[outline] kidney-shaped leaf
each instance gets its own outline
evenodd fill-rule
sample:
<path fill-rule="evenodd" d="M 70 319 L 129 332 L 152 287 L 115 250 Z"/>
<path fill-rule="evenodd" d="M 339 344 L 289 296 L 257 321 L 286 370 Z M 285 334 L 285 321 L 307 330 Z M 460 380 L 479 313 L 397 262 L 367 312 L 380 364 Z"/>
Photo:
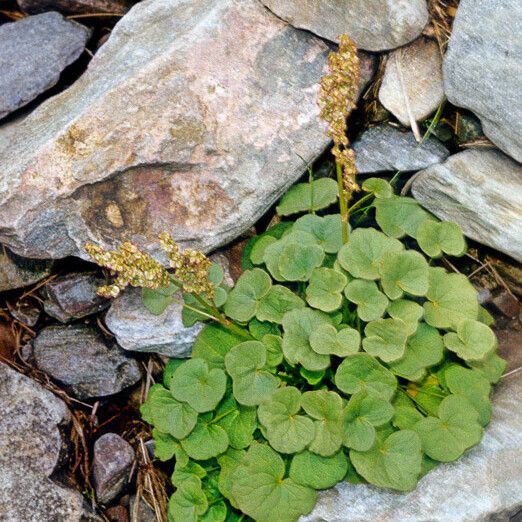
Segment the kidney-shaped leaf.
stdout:
<path fill-rule="evenodd" d="M 444 337 L 444 342 L 447 348 L 455 353 L 461 358 L 465 360 L 481 360 L 496 347 L 496 338 L 494 332 L 487 325 L 475 320 L 463 320 L 458 324 L 456 333 L 452 332 L 447 333 Z"/>
<path fill-rule="evenodd" d="M 284 246 L 280 254 L 278 269 L 282 277 L 287 281 L 308 281 L 310 278 L 314 269 L 322 264 L 325 254 L 323 248 L 316 244 L 310 245 L 296 243 L 292 242 Z"/>
<path fill-rule="evenodd" d="M 355 279 L 347 285 L 344 292 L 347 299 L 357 305 L 357 313 L 360 319 L 367 322 L 378 319 L 382 317 L 389 303 L 388 298 L 378 289 L 377 284 L 373 281 L 359 279 Z"/>
<path fill-rule="evenodd" d="M 342 228 L 341 217 L 339 214 L 329 215 L 323 217 L 311 214 L 307 214 L 298 219 L 293 226 L 293 230 L 301 230 L 313 234 L 316 238 L 319 245 L 323 248 L 326 253 L 337 253 L 343 244 L 342 237 Z"/>
<path fill-rule="evenodd" d="M 396 377 L 373 357 L 367 354 L 359 353 L 346 357 L 337 369 L 335 376 L 335 383 L 338 388 L 345 393 L 349 394 L 353 394 L 363 390 L 372 391 L 379 395 L 385 399 L 390 400 L 394 394 L 397 387 L 397 382 Z"/>
<path fill-rule="evenodd" d="M 350 450 L 350 458 L 357 472 L 369 482 L 377 486 L 394 489 L 400 491 L 409 491 L 415 489 L 421 470 L 422 455 L 420 437 L 412 430 L 402 430 L 393 433 L 386 438 L 381 436 L 378 437 L 376 443 L 369 451 L 361 452 L 354 450 Z"/>
<path fill-rule="evenodd" d="M 445 254 L 453 256 L 460 256 L 464 254 L 467 248 L 466 242 L 459 225 L 452 222 L 439 222 L 432 220 L 426 220 L 420 226 L 417 233 L 417 241 L 421 249 L 431 258 L 437 258 Z"/>
<path fill-rule="evenodd" d="M 297 388 L 289 386 L 277 390 L 267 399 L 259 405 L 258 412 L 258 418 L 265 428 L 267 438 L 271 446 L 280 453 L 296 453 L 301 451 L 311 442 L 314 437 L 314 425 L 311 419 L 303 415 L 298 415 L 301 408 L 301 394 Z"/>
<path fill-rule="evenodd" d="M 373 178 L 369 178 L 364 181 L 362 185 L 362 189 L 367 192 L 373 193 L 377 198 L 383 199 L 390 198 L 393 194 L 393 189 L 389 182 L 384 179 L 375 177 Z"/>
<path fill-rule="evenodd" d="M 257 426 L 256 407 L 248 407 L 238 404 L 233 397 L 229 397 L 221 403 L 216 411 L 214 422 L 223 428 L 227 433 L 231 447 L 237 449 L 242 449 L 248 447 L 251 443 L 253 439 L 253 433 Z"/>
<path fill-rule="evenodd" d="M 181 483 L 169 500 L 168 510 L 169 518 L 172 522 L 197 522 L 199 516 L 203 515 L 208 510 L 208 501 L 206 496 L 202 489 L 200 480 L 196 478 L 190 478 Z"/>
<path fill-rule="evenodd" d="M 391 299 L 399 299 L 406 293 L 417 296 L 425 296 L 428 290 L 428 264 L 426 260 L 420 253 L 413 251 L 406 251 L 388 255 L 383 261 L 381 266 L 382 286 L 385 293 Z"/>
<path fill-rule="evenodd" d="M 220 426 L 212 422 L 212 413 L 207 413 L 199 416 L 196 426 L 189 436 L 181 440 L 181 446 L 190 457 L 195 460 L 206 460 L 217 456 L 226 451 L 229 445 L 229 440 L 226 431 Z"/>
<path fill-rule="evenodd" d="M 258 522 L 294 522 L 302 515 L 309 513 L 315 505 L 316 499 L 316 492 L 311 488 L 300 485 L 290 478 L 284 478 L 285 472 L 285 464 L 282 458 L 272 449 L 266 445 L 254 443 L 250 448 L 232 475 L 232 494 L 242 512 L 248 515 Z"/>
<path fill-rule="evenodd" d="M 404 248 L 401 242 L 395 239 L 388 237 L 384 234 L 372 228 L 358 228 L 351 234 L 348 242 L 341 249 L 338 254 L 338 260 L 341 267 L 357 278 L 375 280 L 380 278 L 381 263 L 389 254 L 400 252 Z"/>
<path fill-rule="evenodd" d="M 419 320 L 423 317 L 424 311 L 423 307 L 414 301 L 407 299 L 401 299 L 390 302 L 387 309 L 387 313 L 393 318 L 402 320 L 407 326 L 408 334 L 412 334 L 416 332 Z"/>
<path fill-rule="evenodd" d="M 188 403 L 194 410 L 200 413 L 207 412 L 213 410 L 222 399 L 226 389 L 226 375 L 223 370 L 216 368 L 209 370 L 206 360 L 194 358 L 186 361 L 175 370 L 170 381 L 170 386 L 171 392 L 174 398 L 180 401 Z"/>
<path fill-rule="evenodd" d="M 469 361 L 466 363 L 477 371 L 491 383 L 494 384 L 498 382 L 502 376 L 506 368 L 506 360 L 502 359 L 496 352 L 490 352 L 482 361 Z"/>
<path fill-rule="evenodd" d="M 338 194 L 338 189 L 337 184 L 333 179 L 327 178 L 323 178 L 314 180 L 310 183 L 299 183 L 294 185 L 285 193 L 276 209 L 277 213 L 281 216 L 285 216 L 306 211 L 316 211 L 328 207 L 337 200 Z"/>
<path fill-rule="evenodd" d="M 347 278 L 341 273 L 333 269 L 323 267 L 314 269 L 311 275 L 309 284 L 306 290 L 306 299 L 309 305 L 325 312 L 331 312 L 337 310 L 340 306 L 342 302 L 342 292 L 347 283 Z"/>
<path fill-rule="evenodd" d="M 478 414 L 466 398 L 456 395 L 450 395 L 441 402 L 438 409 L 438 417 L 430 416 L 418 422 L 413 428 L 420 436 L 424 452 L 432 459 L 444 462 L 454 461 L 462 455 L 465 450 L 477 444 L 482 436 L 482 428 L 478 422 Z"/>
<path fill-rule="evenodd" d="M 326 489 L 332 487 L 344 478 L 348 470 L 348 461 L 343 451 L 338 451 L 334 456 L 324 457 L 306 450 L 293 457 L 290 467 L 289 477 L 297 483 L 317 490 Z"/>
<path fill-rule="evenodd" d="M 236 400 L 241 404 L 245 406 L 253 406 L 257 405 L 272 394 L 279 385 L 279 380 L 265 369 L 267 361 L 267 354 L 265 345 L 261 342 L 257 341 L 246 341 L 232 348 L 225 357 L 225 366 L 228 373 L 232 378 L 233 382 L 233 393 Z"/>
<path fill-rule="evenodd" d="M 389 319 L 379 319 L 368 323 L 365 328 L 365 337 L 362 342 L 363 348 L 366 352 L 386 362 L 394 361 L 399 359 L 404 355 L 406 347 L 406 342 L 408 335 L 404 323 L 400 320 L 387 318 Z"/>
<path fill-rule="evenodd" d="M 382 397 L 365 391 L 361 391 L 353 395 L 348 402 L 344 410 L 343 420 L 344 424 L 344 433 L 343 444 L 347 447 L 352 448 L 358 451 L 366 451 L 370 449 L 375 442 L 376 436 L 375 426 L 381 426 L 391 420 L 394 413 L 394 409 L 388 400 L 383 399 Z"/>
<path fill-rule="evenodd" d="M 244 272 L 238 280 L 235 286 L 229 294 L 224 309 L 226 314 L 233 319 L 242 322 L 247 322 L 256 314 L 260 300 L 267 295 L 271 287 L 271 280 L 269 275 L 263 269 L 256 268 Z"/>
<path fill-rule="evenodd" d="M 285 358 L 292 364 L 297 364 L 299 363 L 307 369 L 313 371 L 318 371 L 326 369 L 330 364 L 330 357 L 327 355 L 322 355 L 315 352 L 310 345 L 310 337 L 312 333 L 322 325 L 332 323 L 331 318 L 325 314 L 321 312 L 307 308 L 298 310 L 294 310 L 284 315 L 283 322 L 283 327 L 284 331 L 282 347 Z"/>
<path fill-rule="evenodd" d="M 298 296 L 285 286 L 279 285 L 274 285 L 264 297 L 260 301 L 256 313 L 256 318 L 260 321 L 266 321 L 281 324 L 284 314 L 294 309 L 303 308 L 305 305 L 304 301 Z"/>
<path fill-rule="evenodd" d="M 434 219 L 426 211 L 421 208 L 417 201 L 412 198 L 407 197 L 391 196 L 393 197 L 382 199 L 377 199 L 373 202 L 376 209 L 376 221 L 385 234 L 391 237 L 397 238 L 401 238 L 407 235 L 416 238 L 418 230 L 421 224 L 428 219 Z"/>
<path fill-rule="evenodd" d="M 353 354 L 359 351 L 361 341 L 359 332 L 353 328 L 347 327 L 337 330 L 333 325 L 327 324 L 323 324 L 311 333 L 309 340 L 311 348 L 318 354 L 329 355 L 335 355 L 341 357 L 345 357 L 348 355 Z"/>
<path fill-rule="evenodd" d="M 205 326 L 197 336 L 192 348 L 192 357 L 205 360 L 210 369 L 217 368 L 224 369 L 224 357 L 232 347 L 242 342 L 242 339 L 232 333 L 219 324 L 210 324 Z"/>

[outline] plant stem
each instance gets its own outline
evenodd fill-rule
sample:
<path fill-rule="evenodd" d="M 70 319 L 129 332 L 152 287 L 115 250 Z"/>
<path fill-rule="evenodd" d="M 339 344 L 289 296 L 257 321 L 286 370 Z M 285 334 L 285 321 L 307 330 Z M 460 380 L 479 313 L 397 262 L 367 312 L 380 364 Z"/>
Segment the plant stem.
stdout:
<path fill-rule="evenodd" d="M 342 239 L 343 243 L 348 243 L 348 228 L 349 214 L 348 210 L 347 201 L 345 197 L 345 192 L 343 186 L 343 181 L 342 168 L 339 162 L 336 162 L 336 171 L 338 188 L 339 196 L 339 205 L 341 217 L 342 225 Z"/>
<path fill-rule="evenodd" d="M 364 196 L 348 209 L 348 213 L 350 216 L 352 212 L 362 206 L 362 204 L 366 202 L 369 199 L 373 197 L 373 194 L 371 193 Z"/>

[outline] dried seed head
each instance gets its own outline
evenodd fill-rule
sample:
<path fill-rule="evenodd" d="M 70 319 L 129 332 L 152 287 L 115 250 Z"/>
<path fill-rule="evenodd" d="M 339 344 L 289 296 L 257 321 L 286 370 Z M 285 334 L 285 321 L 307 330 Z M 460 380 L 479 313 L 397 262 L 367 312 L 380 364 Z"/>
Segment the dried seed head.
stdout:
<path fill-rule="evenodd" d="M 92 244 L 88 244 L 84 247 L 93 260 L 99 265 L 110 270 L 113 274 L 117 276 L 111 285 L 100 287 L 97 294 L 107 297 L 117 297 L 121 291 L 129 285 L 136 287 L 141 287 L 155 289 L 162 287 L 168 287 L 170 283 L 170 277 L 166 269 L 149 255 L 139 250 L 134 244 L 127 242 L 121 245 L 117 251 L 107 251 L 96 245 Z"/>
<path fill-rule="evenodd" d="M 343 171 L 344 190 L 348 193 L 359 189 L 355 180 L 356 173 L 354 152 L 349 148 L 348 139 L 346 135 L 347 127 L 346 120 L 350 112 L 355 106 L 358 95 L 359 81 L 359 61 L 355 45 L 346 34 L 339 37 L 340 42 L 338 51 L 330 53 L 328 60 L 329 73 L 324 76 L 321 80 L 319 96 L 320 116 L 328 125 L 327 135 L 334 141 L 332 152 Z"/>

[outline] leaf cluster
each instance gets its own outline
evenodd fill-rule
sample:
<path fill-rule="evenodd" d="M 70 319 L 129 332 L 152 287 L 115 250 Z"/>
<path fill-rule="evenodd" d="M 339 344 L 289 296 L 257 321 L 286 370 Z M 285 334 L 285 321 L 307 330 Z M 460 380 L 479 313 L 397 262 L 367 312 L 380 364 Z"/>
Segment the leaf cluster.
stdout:
<path fill-rule="evenodd" d="M 233 288 L 214 303 L 246 336 L 229 331 L 225 325 L 207 324 L 196 339 L 191 360 L 169 362 L 163 384 L 153 385 L 142 409 L 144 419 L 153 425 L 157 459 L 176 459 L 171 482 L 176 488 L 169 505 L 169 521 L 237 521 L 243 514 L 260 522 L 292 522 L 313 509 L 317 490 L 330 488 L 343 479 L 401 491 L 413 490 L 421 476 L 439 462 L 451 462 L 478 443 L 491 415 L 490 392 L 504 371 L 504 362 L 496 353 L 495 333 L 484 323 L 476 292 L 465 276 L 434 265 L 441 255 L 464 255 L 466 245 L 459 227 L 452 223 L 441 223 L 410 198 L 397 197 L 385 180 L 367 180 L 362 188 L 375 196 L 366 222 L 351 231 L 348 242 L 343 244 L 339 214 L 315 215 L 335 200 L 332 184 L 320 183 L 317 195 L 309 184 L 296 185 L 283 199 L 277 209 L 282 216 L 311 211 L 292 222 L 286 222 L 253 239 L 245 250 L 245 270 Z M 223 278 L 215 277 L 218 288 Z"/>

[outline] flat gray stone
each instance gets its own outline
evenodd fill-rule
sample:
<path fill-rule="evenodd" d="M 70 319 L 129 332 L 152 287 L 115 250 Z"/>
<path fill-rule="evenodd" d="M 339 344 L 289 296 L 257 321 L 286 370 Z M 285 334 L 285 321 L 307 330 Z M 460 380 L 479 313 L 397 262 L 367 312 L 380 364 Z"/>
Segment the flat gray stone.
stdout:
<path fill-rule="evenodd" d="M 494 2 L 487 0 L 461 0 L 458 8 L 448 49 L 444 59 L 444 88 L 449 101 L 455 105 L 469 109 L 480 117 L 484 131 L 488 138 L 506 153 L 518 161 L 522 163 L 522 97 L 520 93 L 520 78 L 522 74 L 522 45 L 520 39 L 522 28 L 522 3 L 518 0 L 502 0 Z"/>
<path fill-rule="evenodd" d="M 105 279 L 99 276 L 98 272 L 85 272 L 81 273 L 72 273 L 55 278 L 49 282 L 42 288 L 41 293 L 44 298 L 44 309 L 47 314 L 63 323 L 78 319 L 100 312 L 110 305 L 110 301 L 97 295 L 98 288 L 106 283 Z"/>
<path fill-rule="evenodd" d="M 0 118 L 25 105 L 42 93 L 56 84 L 64 68 L 76 60 L 83 51 L 91 30 L 75 22 L 64 19 L 62 15 L 53 12 L 29 17 L 0 26 L 0 89 Z"/>
<path fill-rule="evenodd" d="M 471 149 L 452 156 L 444 163 L 430 167 L 417 176 L 412 186 L 413 195 L 421 204 L 441 219 L 457 222 L 468 237 L 505 253 L 522 262 L 522 166 L 499 151 L 490 149 Z"/>
<path fill-rule="evenodd" d="M 50 11 L 58 11 L 64 14 L 80 14 L 103 13 L 125 13 L 133 3 L 129 0 L 17 0 L 18 4 L 23 11 L 30 14 L 35 14 Z"/>
<path fill-rule="evenodd" d="M 132 446 L 120 436 L 114 433 L 106 433 L 96 440 L 94 445 L 93 476 L 97 500 L 99 503 L 106 504 L 110 502 L 123 492 L 128 483 L 128 480 L 131 468 L 135 455 Z"/>
<path fill-rule="evenodd" d="M 449 151 L 437 138 L 431 137 L 422 144 L 417 143 L 412 132 L 404 132 L 389 125 L 383 124 L 363 131 L 352 144 L 355 152 L 357 171 L 361 174 L 369 174 L 390 171 L 417 171 L 442 162 L 449 156 Z"/>
<path fill-rule="evenodd" d="M 157 0 L 137 3 L 113 30 L 109 39 L 95 55 L 84 75 L 63 93 L 46 101 L 25 119 L 0 130 L 0 221 L 2 225 L 0 236 L 15 251 L 30 257 L 62 258 L 71 255 L 87 258 L 83 245 L 89 240 L 109 249 L 129 239 L 164 259 L 156 237 L 164 229 L 183 245 L 211 251 L 245 232 L 303 173 L 303 161 L 313 161 L 329 144 L 324 125 L 318 118 L 317 95 L 329 48 L 323 41 L 278 19 L 256 0 L 196 0 L 189 2 Z"/>
<path fill-rule="evenodd" d="M 52 267 L 52 261 L 25 258 L 15 254 L 5 247 L 0 244 L 0 291 L 6 291 L 25 287 L 38 282 L 49 275 Z"/>
<path fill-rule="evenodd" d="M 436 41 L 422 37 L 411 44 L 391 53 L 386 64 L 384 76 L 379 92 L 379 101 L 405 126 L 410 126 L 410 112 L 414 121 L 420 121 L 426 118 L 437 109 L 444 99 L 444 94 L 442 76 L 442 58 Z"/>
<path fill-rule="evenodd" d="M 97 329 L 84 325 L 52 326 L 42 329 L 33 342 L 33 353 L 37 367 L 67 387 L 77 398 L 84 399 L 109 396 L 117 393 L 139 381 L 141 377 L 140 369 L 136 361 L 123 352 L 117 345 L 107 343 Z"/>
<path fill-rule="evenodd" d="M 354 485 L 344 482 L 331 489 L 320 494 L 317 505 L 310 515 L 299 518 L 300 522 L 467 522 L 506 521 L 522 508 L 522 410 L 519 405 L 522 392 L 522 375 L 518 373 L 505 378 L 494 392 L 492 421 L 486 430 L 482 442 L 454 463 L 440 464 L 419 482 L 416 490 L 406 494 L 389 492 L 367 485 Z"/>
<path fill-rule="evenodd" d="M 59 467 L 60 457 L 64 448 L 61 431 L 70 421 L 70 414 L 64 403 L 54 395 L 35 382 L 0 362 L 0 521 L 5 522 L 80 522 L 84 513 L 84 503 L 82 495 L 78 492 L 67 489 L 48 478 Z"/>
<path fill-rule="evenodd" d="M 287 21 L 295 27 L 308 30 L 324 38 L 337 42 L 339 35 L 347 33 L 354 41 L 358 48 L 373 51 L 378 51 L 397 48 L 410 42 L 420 35 L 428 21 L 428 13 L 427 4 L 425 0 L 338 0 L 260 0 L 278 16 Z"/>

